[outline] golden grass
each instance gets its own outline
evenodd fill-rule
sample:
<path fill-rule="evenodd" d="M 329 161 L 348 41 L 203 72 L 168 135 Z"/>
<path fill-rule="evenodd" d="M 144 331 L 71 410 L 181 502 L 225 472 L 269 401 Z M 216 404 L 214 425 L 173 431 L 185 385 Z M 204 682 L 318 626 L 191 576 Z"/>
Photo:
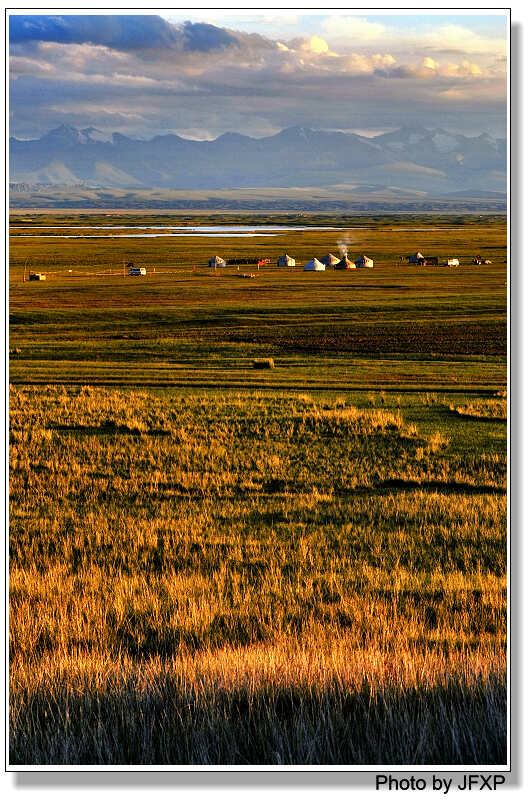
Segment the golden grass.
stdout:
<path fill-rule="evenodd" d="M 450 408 L 458 414 L 462 416 L 467 416 L 482 419 L 501 419 L 506 420 L 507 416 L 507 403 L 506 398 L 496 398 L 492 399 L 486 399 L 476 400 L 468 404 L 459 406 L 451 406 Z"/>
<path fill-rule="evenodd" d="M 11 390 L 11 536 L 10 543 L 11 761 L 15 764 L 106 764 L 155 763 L 265 764 L 502 763 L 505 759 L 505 461 L 502 454 L 474 454 L 452 449 L 452 438 L 438 423 L 422 434 L 406 420 L 404 409 L 354 406 L 344 397 L 323 401 L 306 394 L 278 396 L 255 392 L 188 396 L 53 387 Z"/>

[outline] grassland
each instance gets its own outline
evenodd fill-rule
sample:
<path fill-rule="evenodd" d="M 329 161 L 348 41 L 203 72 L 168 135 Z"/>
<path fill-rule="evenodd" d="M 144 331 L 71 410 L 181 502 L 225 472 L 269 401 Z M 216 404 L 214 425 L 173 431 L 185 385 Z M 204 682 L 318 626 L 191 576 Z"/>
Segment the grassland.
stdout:
<path fill-rule="evenodd" d="M 506 284 L 505 223 L 497 218 L 431 220 L 383 218 L 380 224 L 373 219 L 353 221 L 362 229 L 297 231 L 276 237 L 201 239 L 191 237 L 148 239 L 81 239 L 11 238 L 10 309 L 11 316 L 12 382 L 63 382 L 161 386 L 305 388 L 346 390 L 360 388 L 495 390 L 504 384 L 506 373 Z M 261 269 L 255 280 L 243 280 L 232 267 L 212 276 L 206 265 L 208 256 L 218 252 L 225 257 L 256 253 L 272 260 L 287 250 L 301 265 L 314 255 L 337 251 L 337 242 L 349 233 L 351 253 L 366 252 L 375 260 L 376 268 L 348 273 L 305 274 L 300 270 Z M 457 255 L 463 263 L 459 270 L 409 266 L 397 262 L 397 257 L 418 250 L 433 256 Z M 68 221 L 81 225 L 143 224 L 139 216 L 86 216 L 81 221 L 69 216 Z M 123 279 L 123 260 L 146 265 L 149 275 L 144 279 Z M 274 357 L 275 372 L 252 373 L 253 358 Z M 194 222 L 194 218 L 158 217 L 147 219 L 143 225 L 167 225 Z M 24 266 L 48 273 L 47 282 L 22 282 Z M 476 252 L 493 261 L 492 265 L 471 265 Z M 58 219 L 46 214 L 39 225 L 58 225 Z M 222 216 L 214 222 L 257 220 Z M 335 219 L 322 218 L 314 222 L 337 226 Z M 16 233 L 32 230 L 17 222 Z"/>
<path fill-rule="evenodd" d="M 300 259 L 335 251 L 338 232 L 310 231 L 261 240 L 127 239 L 127 259 L 157 267 L 144 281 L 120 276 L 124 240 L 11 239 L 10 549 L 11 759 L 12 764 L 330 764 L 504 764 L 506 757 L 506 533 L 505 258 L 502 222 L 450 221 L 465 231 L 404 231 L 419 224 L 391 221 L 359 231 L 359 249 L 375 258 L 375 270 L 315 275 L 269 269 L 250 282 L 231 274 L 210 275 L 204 266 L 207 255 L 251 252 L 274 256 L 286 250 Z M 396 266 L 395 256 L 417 250 L 444 256 L 483 253 L 493 264 L 458 269 Z M 48 282 L 21 283 L 26 262 L 50 272 Z M 255 370 L 253 360 L 275 359 L 273 369 Z"/>

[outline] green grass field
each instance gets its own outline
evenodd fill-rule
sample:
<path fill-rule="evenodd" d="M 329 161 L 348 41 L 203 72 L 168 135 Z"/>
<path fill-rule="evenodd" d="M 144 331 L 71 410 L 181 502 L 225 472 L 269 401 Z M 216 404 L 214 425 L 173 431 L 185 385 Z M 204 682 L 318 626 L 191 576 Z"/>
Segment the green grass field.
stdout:
<path fill-rule="evenodd" d="M 75 240 L 12 237 L 10 283 L 10 407 L 11 513 L 10 550 L 11 764 L 422 765 L 502 765 L 506 760 L 506 305 L 505 220 L 477 217 L 441 220 L 409 218 L 351 221 L 349 251 L 374 257 L 375 269 L 317 274 L 269 267 L 245 281 L 230 267 L 210 274 L 206 258 L 251 253 L 273 258 L 286 251 L 302 262 L 337 250 L 338 231 L 291 232 L 275 238 Z M 397 263 L 397 256 L 415 252 L 461 259 L 461 268 L 417 267 Z M 123 259 L 157 270 L 144 278 L 122 278 Z M 22 282 L 24 267 L 48 273 L 47 282 Z M 133 222 L 179 225 L 180 217 L 137 218 Z M 100 216 L 69 216 L 70 224 L 103 224 Z M 475 253 L 492 260 L 492 265 L 472 266 Z M 47 213 L 42 223 L 55 226 L 61 221 Z"/>
<path fill-rule="evenodd" d="M 506 371 L 506 275 L 504 222 L 447 220 L 443 230 L 420 230 L 417 218 L 360 229 L 349 229 L 350 253 L 368 252 L 375 261 L 375 269 L 304 274 L 299 266 L 294 269 L 262 268 L 254 280 L 241 279 L 236 268 L 226 267 L 214 276 L 206 265 L 209 256 L 218 252 L 227 258 L 256 253 L 272 260 L 287 250 L 300 264 L 336 249 L 342 230 L 291 232 L 278 237 L 249 239 L 195 239 L 191 238 L 62 240 L 11 238 L 11 382 L 54 382 L 170 386 L 345 390 L 359 388 L 491 390 L 504 386 Z M 395 260 L 418 249 L 441 258 L 456 254 L 463 263 L 459 269 L 409 266 Z M 123 278 L 123 260 L 148 266 L 146 278 Z M 47 282 L 22 282 L 24 265 L 48 273 Z M 269 373 L 252 371 L 253 358 L 274 357 L 276 369 Z M 471 257 L 479 252 L 493 264 L 472 266 Z M 444 224 L 437 219 L 423 226 L 428 229 Z"/>

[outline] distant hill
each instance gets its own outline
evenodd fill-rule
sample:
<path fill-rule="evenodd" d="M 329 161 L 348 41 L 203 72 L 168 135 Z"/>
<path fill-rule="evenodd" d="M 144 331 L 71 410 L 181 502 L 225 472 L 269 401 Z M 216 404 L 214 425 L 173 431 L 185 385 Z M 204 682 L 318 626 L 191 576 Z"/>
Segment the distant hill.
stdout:
<path fill-rule="evenodd" d="M 353 198 L 367 186 L 395 193 L 402 191 L 425 193 L 433 197 L 461 192 L 461 196 L 480 197 L 477 193 L 506 192 L 506 141 L 487 136 L 467 137 L 442 130 L 408 127 L 372 138 L 352 134 L 298 127 L 287 128 L 275 135 L 257 139 L 235 133 L 227 133 L 212 141 L 194 141 L 170 134 L 146 140 L 130 138 L 118 133 L 107 135 L 93 127 L 78 129 L 63 125 L 34 140 L 10 139 L 10 182 L 21 185 L 78 186 L 97 188 L 190 190 L 274 187 L 321 187 L 335 185 L 352 185 Z"/>
<path fill-rule="evenodd" d="M 383 191 L 377 187 L 366 185 L 354 188 L 337 186 L 294 188 L 263 188 L 216 190 L 122 189 L 118 188 L 92 188 L 80 185 L 76 187 L 10 184 L 10 209 L 17 209 L 109 209 L 244 211 L 285 211 L 305 214 L 310 212 L 331 213 L 431 212 L 452 213 L 485 212 L 506 213 L 506 196 L 502 193 L 492 193 L 492 196 L 471 198 L 459 194 L 435 197 L 416 191 L 392 189 Z"/>

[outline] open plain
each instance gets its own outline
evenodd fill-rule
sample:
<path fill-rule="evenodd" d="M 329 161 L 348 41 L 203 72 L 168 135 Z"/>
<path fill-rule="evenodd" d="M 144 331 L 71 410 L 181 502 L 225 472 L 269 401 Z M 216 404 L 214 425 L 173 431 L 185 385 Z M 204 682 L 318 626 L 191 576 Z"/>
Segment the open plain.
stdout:
<path fill-rule="evenodd" d="M 506 223 L 504 216 L 344 217 L 329 215 L 203 215 L 23 212 L 10 216 L 10 536 L 11 764 L 502 765 L 506 760 L 506 377 L 507 288 Z M 301 264 L 346 246 L 352 259 L 367 253 L 375 268 L 304 274 Z M 218 232 L 208 238 L 169 226 L 271 226 L 245 238 Z M 209 269 L 206 259 L 216 254 L 228 259 L 256 255 L 270 264 Z M 439 257 L 439 266 L 416 266 L 399 259 L 416 251 Z M 286 252 L 298 260 L 295 268 L 276 268 L 276 258 Z M 126 264 L 146 267 L 146 276 L 129 277 Z M 30 271 L 46 273 L 46 281 L 28 281 Z M 459 268 L 441 266 L 448 257 L 458 257 Z M 472 264 L 478 253 L 491 264 Z"/>

